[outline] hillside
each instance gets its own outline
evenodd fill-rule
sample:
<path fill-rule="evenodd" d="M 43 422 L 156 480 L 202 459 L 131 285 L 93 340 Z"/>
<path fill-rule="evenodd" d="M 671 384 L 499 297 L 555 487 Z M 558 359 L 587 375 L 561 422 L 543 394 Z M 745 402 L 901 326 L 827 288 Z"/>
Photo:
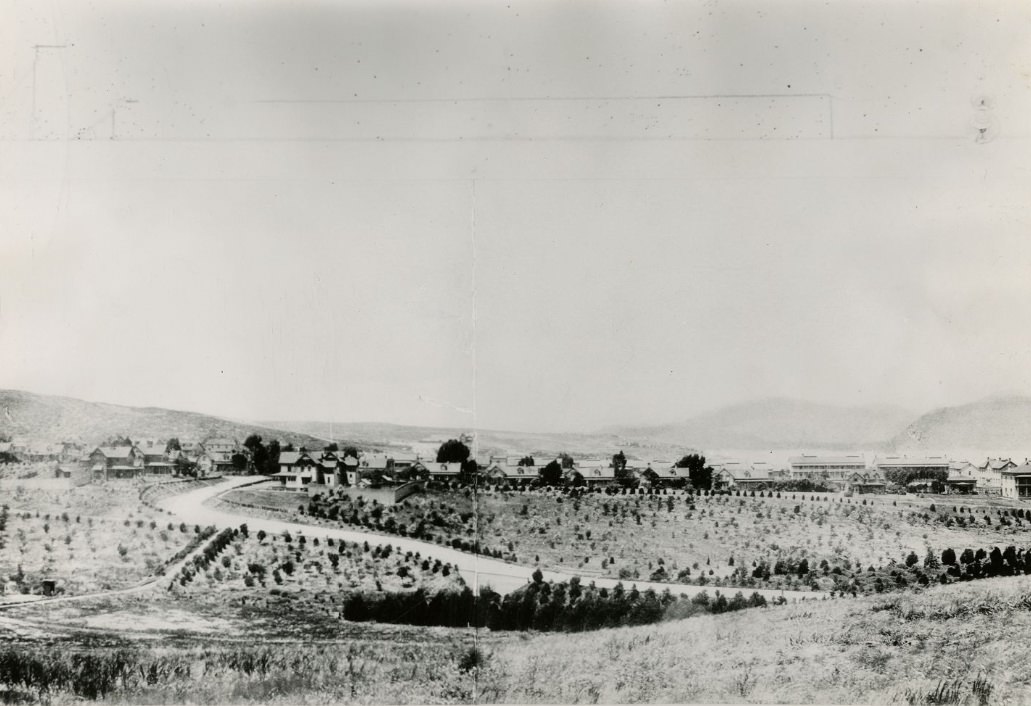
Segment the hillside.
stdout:
<path fill-rule="evenodd" d="M 689 445 L 709 450 L 728 449 L 779 449 L 854 448 L 875 449 L 883 446 L 913 419 L 913 414 L 901 408 L 885 406 L 844 407 L 779 398 L 771 398 L 727 407 L 692 418 L 682 423 L 645 427 L 620 428 L 611 430 L 624 438 L 675 445 Z"/>
<path fill-rule="evenodd" d="M 43 441 L 80 440 L 86 443 L 97 443 L 115 435 L 127 435 L 133 439 L 166 439 L 173 436 L 183 439 L 201 440 L 213 436 L 223 436 L 243 440 L 252 433 L 257 433 L 268 439 L 277 438 L 284 442 L 317 446 L 323 443 L 306 434 L 275 429 L 257 425 L 236 422 L 203 414 L 150 407 L 143 408 L 91 402 L 65 397 L 44 395 L 14 390 L 0 390 L 0 434 Z"/>
<path fill-rule="evenodd" d="M 613 433 L 602 432 L 594 434 L 518 432 L 494 430 L 478 430 L 477 435 L 477 451 L 480 456 L 528 453 L 537 456 L 556 455 L 563 452 L 569 453 L 576 458 L 607 456 L 623 450 L 631 457 L 648 460 L 655 458 L 671 458 L 695 451 L 694 447 L 660 441 L 624 439 Z M 365 448 L 389 449 L 396 448 L 427 450 L 435 449 L 442 439 L 455 438 L 471 430 L 442 427 L 424 427 L 379 423 L 350 423 L 263 421 L 263 425 L 343 442 L 355 443 Z"/>
<path fill-rule="evenodd" d="M 921 593 L 894 593 L 857 599 L 838 599 L 691 618 L 655 626 L 612 629 L 587 634 L 535 635 L 528 639 L 492 638 L 491 671 L 481 677 L 481 688 L 500 703 L 884 703 L 983 705 L 1027 702 L 1028 679 L 1022 651 L 1013 647 L 1024 642 L 1031 627 L 1028 576 L 1018 576 L 929 588 Z"/>
<path fill-rule="evenodd" d="M 1031 444 L 1031 398 L 1016 396 L 1006 397 L 993 397 L 969 404 L 937 409 L 920 417 L 892 440 L 892 446 L 901 451 L 911 450 L 918 451 L 964 449 L 979 449 L 997 453 L 1007 453 L 1027 449 Z"/>

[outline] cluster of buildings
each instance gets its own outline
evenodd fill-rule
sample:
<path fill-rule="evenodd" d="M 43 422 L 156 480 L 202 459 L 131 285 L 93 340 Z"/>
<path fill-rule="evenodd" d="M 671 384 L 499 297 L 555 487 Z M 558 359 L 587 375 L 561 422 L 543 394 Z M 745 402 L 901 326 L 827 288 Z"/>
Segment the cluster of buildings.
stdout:
<path fill-rule="evenodd" d="M 808 480 L 841 491 L 866 492 L 881 492 L 891 483 L 889 475 L 910 477 L 906 487 L 912 490 L 928 490 L 938 481 L 950 492 L 987 494 L 1013 498 L 1031 498 L 1031 463 L 1018 464 L 1011 459 L 989 458 L 979 464 L 963 461 L 954 461 L 942 456 L 923 457 L 891 456 L 876 457 L 868 462 L 863 455 L 822 456 L 818 455 L 803 455 L 790 458 L 786 468 L 775 468 L 768 463 L 753 463 L 731 460 L 713 463 L 714 488 L 756 488 L 775 482 Z"/>
<path fill-rule="evenodd" d="M 155 440 L 136 443 L 89 446 L 76 442 L 44 443 L 16 439 L 0 444 L 0 452 L 16 459 L 18 463 L 53 466 L 56 477 L 84 477 L 92 482 L 118 478 L 131 478 L 142 475 L 172 475 L 177 468 L 187 467 L 195 469 L 199 476 L 230 472 L 235 468 L 234 456 L 248 456 L 247 451 L 234 439 L 212 437 L 201 442 L 183 442 L 176 448 L 168 448 L 168 442 Z"/>
<path fill-rule="evenodd" d="M 909 490 L 929 490 L 943 484 L 948 492 L 976 493 L 1013 498 L 1031 498 L 1031 461 L 1020 464 L 1008 458 L 988 458 L 980 464 L 941 457 L 878 456 L 869 461 L 862 455 L 802 455 L 789 458 L 786 466 L 729 459 L 711 462 L 713 489 L 760 489 L 780 482 L 809 481 L 841 492 L 882 492 L 895 479 L 905 477 Z M 201 441 L 186 441 L 171 447 L 164 441 L 88 447 L 76 442 L 45 443 L 16 440 L 0 443 L 0 453 L 26 464 L 53 464 L 57 478 L 77 476 L 89 482 L 146 475 L 172 475 L 186 467 L 203 476 L 236 472 L 249 463 L 249 450 L 233 438 L 214 437 Z M 383 453 L 328 450 L 311 452 L 304 449 L 280 452 L 275 478 L 283 488 L 300 490 L 310 486 L 357 486 L 396 485 L 413 480 L 451 481 L 469 477 L 471 464 L 437 462 L 432 451 Z M 620 482 L 611 458 L 561 459 L 550 456 L 505 455 L 476 459 L 475 473 L 486 483 L 524 485 L 539 479 L 545 466 L 555 461 L 561 465 L 564 482 L 602 487 Z M 677 486 L 689 480 L 688 469 L 678 468 L 673 460 L 626 460 L 626 475 L 647 486 Z"/>

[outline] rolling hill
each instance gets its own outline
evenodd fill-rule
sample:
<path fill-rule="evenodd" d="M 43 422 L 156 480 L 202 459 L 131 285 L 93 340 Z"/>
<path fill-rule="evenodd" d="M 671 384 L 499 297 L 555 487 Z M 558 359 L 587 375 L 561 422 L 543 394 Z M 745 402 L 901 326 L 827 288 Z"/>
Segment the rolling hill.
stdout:
<path fill-rule="evenodd" d="M 44 395 L 14 390 L 0 390 L 0 434 L 43 441 L 79 440 L 86 443 L 97 443 L 116 435 L 127 435 L 133 439 L 166 439 L 174 436 L 183 439 L 201 440 L 213 436 L 226 436 L 242 441 L 253 432 L 267 439 L 277 438 L 284 442 L 318 447 L 322 442 L 307 434 L 279 430 L 253 424 L 241 423 L 203 414 L 150 407 L 143 408 L 91 402 L 65 397 Z"/>
<path fill-rule="evenodd" d="M 477 430 L 477 451 L 480 456 L 497 455 L 529 454 L 539 457 L 567 452 L 575 458 L 608 456 L 624 449 L 628 456 L 649 460 L 655 458 L 673 458 L 675 454 L 691 453 L 696 448 L 656 441 L 627 439 L 610 432 L 586 433 L 556 433 L 491 430 Z M 354 443 L 364 448 L 377 449 L 416 449 L 425 453 L 435 449 L 441 440 L 458 437 L 470 430 L 441 427 L 426 427 L 379 423 L 350 423 L 263 421 L 263 425 L 279 429 L 285 429 L 325 439 Z"/>
<path fill-rule="evenodd" d="M 914 418 L 913 414 L 901 408 L 885 406 L 848 407 L 827 405 L 781 398 L 771 398 L 731 406 L 694 417 L 681 423 L 644 427 L 626 427 L 611 430 L 619 436 L 644 442 L 694 446 L 705 449 L 816 449 L 823 448 L 856 449 L 861 448 L 875 450 L 884 446 Z"/>
<path fill-rule="evenodd" d="M 946 451 L 957 449 L 972 449 L 983 450 L 987 453 L 1010 453 L 1031 447 L 1031 398 L 1018 396 L 992 397 L 969 404 L 937 409 L 920 417 L 892 439 L 892 447 L 897 450 Z"/>

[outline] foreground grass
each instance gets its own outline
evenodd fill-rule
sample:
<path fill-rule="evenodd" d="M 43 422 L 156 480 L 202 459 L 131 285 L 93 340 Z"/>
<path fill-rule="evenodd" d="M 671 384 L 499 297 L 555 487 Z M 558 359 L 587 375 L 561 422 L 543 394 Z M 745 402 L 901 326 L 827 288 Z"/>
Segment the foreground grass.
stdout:
<path fill-rule="evenodd" d="M 923 591 L 757 609 L 641 627 L 610 629 L 587 634 L 493 633 L 481 631 L 343 624 L 337 640 L 325 645 L 301 640 L 283 644 L 275 633 L 250 633 L 250 642 L 186 635 L 124 641 L 72 638 L 59 642 L 23 641 L 0 648 L 0 692 L 7 701 L 66 703 L 89 697 L 115 703 L 678 703 L 682 702 L 987 704 L 1026 703 L 1031 683 L 1024 646 L 1031 631 L 1031 580 L 1023 576 L 934 587 Z M 228 634 L 242 635 L 245 629 L 238 626 Z"/>
<path fill-rule="evenodd" d="M 704 617 L 652 627 L 612 630 L 590 636 L 548 635 L 521 642 L 513 641 L 497 644 L 492 658 L 503 677 L 496 685 L 498 702 L 593 703 L 630 702 L 951 703 L 1026 703 L 1031 685 L 1024 646 L 1031 635 L 1031 579 L 1015 577 L 928 589 L 924 592 L 753 610 L 738 614 Z"/>
<path fill-rule="evenodd" d="M 382 642 L 370 639 L 328 644 L 272 644 L 226 645 L 204 643 L 152 646 L 133 644 L 78 644 L 69 641 L 47 644 L 21 644 L 0 646 L 0 703 L 80 703 L 82 699 L 113 703 L 291 703 L 320 704 L 345 703 L 447 703 L 472 701 L 476 688 L 476 675 L 466 665 L 472 636 L 455 631 L 449 634 L 433 634 L 433 640 Z"/>

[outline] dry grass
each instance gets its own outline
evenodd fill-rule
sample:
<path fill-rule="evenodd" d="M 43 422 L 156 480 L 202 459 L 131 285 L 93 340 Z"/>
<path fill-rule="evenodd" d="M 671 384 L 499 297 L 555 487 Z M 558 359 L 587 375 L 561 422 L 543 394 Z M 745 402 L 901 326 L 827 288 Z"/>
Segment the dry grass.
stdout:
<path fill-rule="evenodd" d="M 631 702 L 685 703 L 691 702 L 890 703 L 934 703 L 935 695 L 956 697 L 951 703 L 979 703 L 987 688 L 991 693 L 990 703 L 1025 703 L 1031 681 L 1022 647 L 1031 628 L 1028 578 L 1010 578 L 957 586 L 937 587 L 918 595 L 828 601 L 699 618 L 654 627 L 617 629 L 589 635 L 552 635 L 495 642 L 493 659 L 500 674 L 498 702 L 592 703 Z M 945 618 L 955 607 L 976 600 L 980 609 Z"/>

